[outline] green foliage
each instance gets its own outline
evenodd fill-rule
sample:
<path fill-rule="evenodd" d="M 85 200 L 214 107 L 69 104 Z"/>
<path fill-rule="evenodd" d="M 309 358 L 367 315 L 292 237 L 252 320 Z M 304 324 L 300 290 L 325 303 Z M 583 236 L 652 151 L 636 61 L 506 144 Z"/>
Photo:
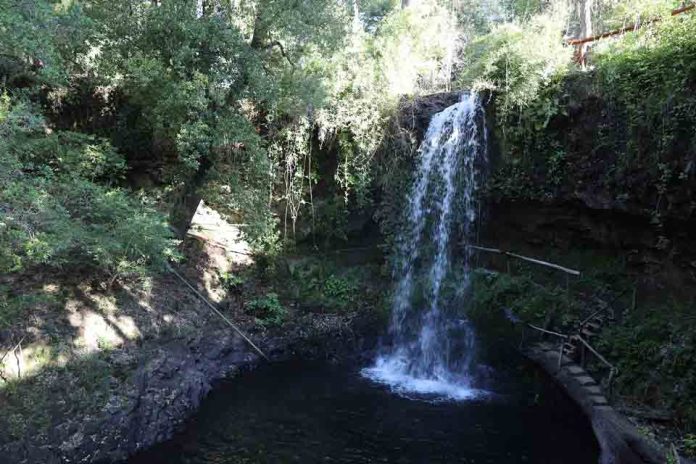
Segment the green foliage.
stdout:
<path fill-rule="evenodd" d="M 663 20 L 597 49 L 592 57 L 596 70 L 592 73 L 576 72 L 548 80 L 526 106 L 518 106 L 498 117 L 498 131 L 504 158 L 492 176 L 490 186 L 495 194 L 512 198 L 543 199 L 565 197 L 581 186 L 611 198 L 618 204 L 629 205 L 651 215 L 656 228 L 661 228 L 665 214 L 675 214 L 664 199 L 678 196 L 688 203 L 696 197 L 693 183 L 692 154 L 696 152 L 696 138 L 692 129 L 696 124 L 696 98 L 693 90 L 696 85 L 696 20 L 692 14 Z"/>
<path fill-rule="evenodd" d="M 696 434 L 689 433 L 691 434 L 686 434 L 682 441 L 682 446 L 686 454 L 690 456 L 696 456 Z"/>
<path fill-rule="evenodd" d="M 325 245 L 329 246 L 338 242 L 345 242 L 347 239 L 346 230 L 348 218 L 350 211 L 343 198 L 338 196 L 331 196 L 318 203 L 316 208 L 314 229 L 316 234 L 323 239 Z"/>
<path fill-rule="evenodd" d="M 17 272 L 38 264 L 59 267 L 85 267 L 105 270 L 112 278 L 143 275 L 150 266 L 159 267 L 175 254 L 165 219 L 155 211 L 145 197 L 137 198 L 118 188 L 108 186 L 122 175 L 123 161 L 106 142 L 87 136 L 66 132 L 42 133 L 43 120 L 32 113 L 28 105 L 21 102 L 11 108 L 6 97 L 0 112 L 0 132 L 9 143 L 0 148 L 0 182 L 3 186 L 0 196 L 0 268 L 4 272 Z M 107 184 L 96 184 L 97 179 Z"/>
<path fill-rule="evenodd" d="M 348 277 L 341 277 L 334 275 L 330 275 L 323 284 L 322 293 L 328 298 L 335 302 L 336 306 L 343 308 L 345 308 L 357 294 L 358 286 L 354 280 Z"/>
<path fill-rule="evenodd" d="M 598 347 L 618 366 L 617 389 L 618 393 L 633 401 L 651 407 L 672 409 L 684 424 L 691 429 L 696 426 L 696 407 L 684 398 L 693 398 L 696 393 L 696 368 L 692 361 L 696 353 L 696 328 L 693 323 L 693 303 L 682 306 L 672 303 L 661 305 L 651 305 L 629 314 L 621 324 L 611 325 L 603 333 Z"/>
<path fill-rule="evenodd" d="M 525 322 L 543 326 L 547 318 L 553 317 L 559 330 L 569 327 L 580 315 L 576 302 L 569 299 L 565 288 L 560 285 L 541 285 L 533 281 L 530 275 L 493 274 L 477 270 L 472 277 L 472 300 L 468 310 L 475 320 L 491 323 L 499 322 L 501 317 L 501 311 L 509 311 Z"/>
<path fill-rule="evenodd" d="M 637 166 L 651 170 L 656 177 L 662 175 L 657 171 L 661 163 L 678 173 L 684 169 L 684 153 L 696 151 L 696 138 L 693 133 L 693 128 L 696 123 L 696 98 L 693 91 L 696 85 L 696 18 L 692 14 L 663 20 L 657 25 L 626 38 L 598 54 L 596 59 L 601 89 L 619 110 L 619 116 L 625 120 L 628 143 L 624 156 L 618 166 L 620 173 Z"/>
<path fill-rule="evenodd" d="M 328 82 L 328 100 L 316 118 L 321 141 L 325 144 L 335 140 L 339 154 L 339 161 L 335 176 L 346 201 L 355 193 L 359 201 L 365 199 L 366 191 L 372 178 L 373 158 L 384 137 L 388 119 L 396 110 L 398 99 L 405 95 L 413 95 L 446 88 L 449 83 L 453 56 L 458 48 L 458 35 L 454 20 L 447 10 L 434 1 L 421 1 L 415 6 L 405 9 L 395 8 L 384 16 L 374 31 L 357 29 L 350 37 L 346 47 L 336 53 L 327 64 L 334 78 Z"/>
<path fill-rule="evenodd" d="M 696 354 L 696 333 L 693 316 L 694 301 L 639 304 L 636 310 L 626 309 L 630 302 L 630 293 L 623 292 L 629 283 L 624 270 L 614 261 L 590 261 L 590 255 L 583 257 L 586 265 L 580 268 L 591 269 L 577 280 L 571 281 L 567 292 L 564 284 L 546 280 L 538 269 L 531 273 L 497 274 L 481 271 L 474 272 L 472 283 L 472 298 L 467 310 L 472 320 L 484 330 L 514 343 L 520 339 L 519 324 L 505 324 L 504 320 L 512 314 L 524 322 L 540 326 L 550 323 L 551 329 L 564 333 L 577 329 L 578 322 L 588 316 L 588 295 L 598 295 L 613 306 L 617 320 L 605 323 L 598 338 L 593 340 L 592 345 L 619 369 L 613 390 L 625 401 L 640 406 L 674 411 L 679 423 L 690 431 L 696 424 L 696 410 L 691 402 L 683 400 L 696 394 L 696 368 L 691 360 Z"/>
<path fill-rule="evenodd" d="M 37 83 L 55 83 L 64 82 L 67 78 L 67 74 L 79 57 L 89 49 L 87 41 L 91 31 L 90 24 L 82 14 L 78 2 L 66 2 L 58 3 L 47 0 L 24 1 L 10 0 L 0 0 L 0 84 L 23 87 Z"/>
<path fill-rule="evenodd" d="M 221 284 L 226 290 L 235 292 L 239 291 L 246 281 L 244 277 L 236 273 L 228 272 L 224 272 L 219 275 L 219 279 Z"/>
<path fill-rule="evenodd" d="M 306 258 L 298 263 L 290 265 L 290 272 L 286 279 L 285 289 L 288 297 L 297 300 L 301 307 L 311 311 L 322 312 L 340 312 L 348 310 L 357 310 L 365 308 L 373 310 L 378 306 L 381 294 L 374 284 L 376 277 L 376 269 L 371 266 L 344 266 L 327 256 L 322 259 Z"/>
<path fill-rule="evenodd" d="M 146 184 L 162 209 L 168 209 L 173 227 L 185 226 L 187 207 L 199 197 L 236 222 L 246 223 L 244 231 L 255 252 L 276 255 L 301 215 L 309 215 L 320 166 L 331 166 L 331 172 L 322 172 L 328 198 L 342 198 L 345 206 L 329 212 L 332 236 L 342 236 L 340 216 L 351 200 L 365 206 L 372 176 L 372 158 L 383 137 L 383 129 L 400 96 L 447 87 L 459 37 L 449 10 L 433 0 L 402 9 L 397 1 L 337 2 L 331 0 L 224 2 L 198 2 L 190 0 L 159 2 L 116 2 L 101 0 L 86 2 L 16 2 L 0 1 L 0 75 L 3 88 L 19 99 L 19 91 L 41 105 L 49 120 L 44 122 L 35 108 L 34 130 L 24 135 L 15 130 L 10 141 L 15 158 L 3 162 L 19 170 L 40 169 L 45 182 L 88 181 L 111 191 L 127 183 Z M 122 195 L 138 202 L 125 188 Z M 45 259 L 56 254 L 47 249 Z M 359 17 L 351 18 L 357 5 Z"/>
<path fill-rule="evenodd" d="M 600 16 L 599 21 L 604 30 L 610 30 L 622 28 L 628 23 L 634 23 L 639 21 L 642 23 L 658 17 L 668 17 L 671 11 L 679 7 L 683 6 L 684 2 L 677 0 L 604 0 L 596 10 L 596 14 Z"/>
<path fill-rule="evenodd" d="M 496 194 L 511 198 L 523 198 L 544 199 L 557 193 L 567 182 L 567 150 L 562 139 L 548 127 L 554 118 L 567 116 L 566 97 L 564 87 L 565 81 L 560 75 L 546 83 L 537 92 L 536 97 L 524 106 L 517 106 L 509 113 L 502 113 L 497 122 L 504 157 L 504 162 L 491 177 L 488 188 Z M 544 173 L 544 183 L 538 182 L 537 177 L 539 173 Z"/>
<path fill-rule="evenodd" d="M 55 299 L 52 295 L 48 295 L 44 293 L 23 293 L 18 295 L 14 293 L 10 287 L 5 285 L 0 285 L 0 330 L 10 329 L 26 317 L 27 312 L 39 305 L 43 305 L 53 303 Z"/>
<path fill-rule="evenodd" d="M 317 275 L 311 275 L 305 276 L 309 278 L 303 285 L 301 292 L 307 299 L 303 298 L 307 304 L 321 305 L 323 310 L 329 311 L 342 310 L 347 309 L 350 304 L 354 301 L 359 292 L 359 285 L 357 277 L 351 274 L 338 276 L 340 275 L 331 274 L 323 278 Z"/>
<path fill-rule="evenodd" d="M 280 302 L 276 293 L 269 293 L 263 296 L 253 299 L 246 304 L 246 312 L 254 316 L 259 324 L 270 327 L 282 325 L 287 315 L 287 310 Z"/>
<path fill-rule="evenodd" d="M 489 33 L 478 38 L 467 48 L 464 60 L 463 72 L 459 77 L 459 83 L 463 86 L 480 90 L 485 89 L 497 92 L 497 108 L 503 118 L 517 108 L 524 107 L 534 102 L 541 88 L 568 68 L 572 52 L 570 48 L 563 43 L 562 30 L 565 24 L 565 11 L 557 9 L 547 13 L 533 16 L 527 23 L 505 23 L 497 26 Z"/>

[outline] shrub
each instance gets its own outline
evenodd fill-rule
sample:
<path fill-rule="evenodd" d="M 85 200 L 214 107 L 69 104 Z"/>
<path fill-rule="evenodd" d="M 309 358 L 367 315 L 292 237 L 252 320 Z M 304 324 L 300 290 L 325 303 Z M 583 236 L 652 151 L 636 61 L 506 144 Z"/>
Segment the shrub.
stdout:
<path fill-rule="evenodd" d="M 551 285 L 545 286 L 536 283 L 527 275 L 492 274 L 476 270 L 473 275 L 472 284 L 473 297 L 471 301 L 469 311 L 474 319 L 480 319 L 485 321 L 498 318 L 500 311 L 510 312 L 525 322 L 536 324 L 541 324 L 549 314 L 554 314 L 555 319 L 559 322 L 561 327 L 568 326 L 579 313 L 573 304 L 567 297 L 566 290 L 559 285 Z"/>
<path fill-rule="evenodd" d="M 696 333 L 693 320 L 693 305 L 681 307 L 667 304 L 661 307 L 648 307 L 631 313 L 621 324 L 611 325 L 603 333 L 598 347 L 618 367 L 617 388 L 618 393 L 631 400 L 651 407 L 672 409 L 680 420 L 692 430 L 696 425 L 696 407 L 688 399 L 696 396 L 696 367 L 693 362 L 696 352 Z"/>
<path fill-rule="evenodd" d="M 324 257 L 323 261 L 311 259 L 307 260 L 292 268 L 289 285 L 293 293 L 292 297 L 298 299 L 309 308 L 323 312 L 344 311 L 354 304 L 354 309 L 370 302 L 374 299 L 370 291 L 370 280 L 374 277 L 372 268 L 363 266 L 344 269 Z M 360 300 L 355 296 L 360 295 Z"/>
<path fill-rule="evenodd" d="M 60 131 L 46 136 L 42 119 L 34 115 L 28 105 L 20 102 L 11 107 L 7 95 L 0 104 L 0 134 L 7 142 L 0 149 L 0 272 L 18 272 L 38 264 L 61 268 L 79 268 L 105 271 L 112 280 L 120 277 L 141 276 L 150 270 L 161 267 L 168 259 L 176 257 L 173 241 L 164 215 L 157 212 L 148 197 L 136 195 L 112 185 L 123 173 L 123 161 L 108 143 L 89 136 Z"/>
<path fill-rule="evenodd" d="M 230 272 L 223 272 L 219 274 L 219 279 L 221 284 L 226 290 L 235 292 L 239 292 L 244 284 L 246 279 L 238 274 Z"/>
<path fill-rule="evenodd" d="M 277 326 L 282 325 L 287 315 L 287 311 L 280 302 L 276 293 L 269 293 L 264 296 L 252 300 L 247 303 L 246 308 L 247 312 L 255 317 L 258 323 L 265 326 Z"/>
<path fill-rule="evenodd" d="M 696 434 L 690 433 L 685 436 L 683 440 L 682 446 L 687 455 L 692 456 L 696 456 Z"/>
<path fill-rule="evenodd" d="M 498 95 L 498 106 L 502 113 L 506 114 L 516 107 L 523 107 L 534 101 L 540 89 L 554 77 L 568 68 L 573 50 L 564 44 L 562 31 L 565 25 L 565 15 L 562 11 L 553 9 L 547 13 L 534 16 L 530 21 L 523 24 L 507 23 L 497 26 L 489 33 L 475 40 L 469 47 L 465 55 L 463 71 L 458 80 L 461 86 L 480 90 L 486 89 L 495 91 Z"/>
<path fill-rule="evenodd" d="M 665 181 L 673 180 L 675 184 L 689 177 L 688 159 L 696 150 L 696 138 L 692 129 L 696 123 L 696 98 L 693 93 L 696 88 L 696 16 L 692 14 L 665 19 L 656 25 L 629 36 L 598 53 L 596 58 L 599 84 L 603 92 L 618 110 L 617 117 L 624 121 L 624 137 L 628 140 L 618 169 L 628 171 L 635 166 L 650 171 L 656 184 L 662 176 Z"/>

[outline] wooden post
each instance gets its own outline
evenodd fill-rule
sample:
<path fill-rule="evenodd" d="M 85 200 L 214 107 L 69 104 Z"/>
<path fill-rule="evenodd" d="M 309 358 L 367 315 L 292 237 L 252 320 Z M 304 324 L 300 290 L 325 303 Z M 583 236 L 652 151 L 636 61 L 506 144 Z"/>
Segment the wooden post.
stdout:
<path fill-rule="evenodd" d="M 17 368 L 17 375 L 20 380 L 22 376 L 22 371 L 21 367 L 23 360 L 23 354 L 21 345 L 21 341 L 18 345 L 18 349 L 14 349 L 14 355 L 16 360 Z M 19 355 L 18 356 L 17 351 L 19 351 Z"/>
<path fill-rule="evenodd" d="M 565 274 L 565 288 L 566 286 L 565 298 L 566 302 L 565 303 L 569 311 L 570 309 L 570 300 L 571 302 L 570 294 L 569 283 L 570 277 L 569 279 L 569 274 Z"/>
<path fill-rule="evenodd" d="M 611 368 L 608 378 L 607 387 L 607 393 L 610 399 L 613 395 L 613 378 L 615 373 L 615 369 Z"/>
<path fill-rule="evenodd" d="M 522 333 L 520 342 L 518 350 L 519 349 L 521 351 L 524 345 L 526 332 L 526 328 L 523 324 L 522 329 Z"/>
<path fill-rule="evenodd" d="M 559 344 L 559 352 L 558 367 L 558 371 L 560 371 L 562 366 L 563 353 L 563 349 L 564 343 L 563 339 L 562 339 Z"/>

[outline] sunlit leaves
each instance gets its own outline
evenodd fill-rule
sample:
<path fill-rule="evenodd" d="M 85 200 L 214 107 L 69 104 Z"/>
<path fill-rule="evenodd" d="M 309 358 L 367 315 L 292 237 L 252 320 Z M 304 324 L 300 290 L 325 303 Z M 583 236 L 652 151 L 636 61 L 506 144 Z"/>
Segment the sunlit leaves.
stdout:
<path fill-rule="evenodd" d="M 535 99 L 539 90 L 557 74 L 566 71 L 571 61 L 572 49 L 564 44 L 562 30 L 565 24 L 565 11 L 562 9 L 536 16 L 524 24 L 508 23 L 497 26 L 488 34 L 476 40 L 468 49 L 460 82 L 464 85 L 479 89 L 488 89 L 498 92 L 501 111 L 506 112 L 517 106 L 525 106 Z"/>

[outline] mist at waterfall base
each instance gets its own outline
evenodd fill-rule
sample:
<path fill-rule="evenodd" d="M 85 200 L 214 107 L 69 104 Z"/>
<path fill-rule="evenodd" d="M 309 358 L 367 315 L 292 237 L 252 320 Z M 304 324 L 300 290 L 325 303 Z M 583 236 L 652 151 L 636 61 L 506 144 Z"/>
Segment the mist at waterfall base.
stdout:
<path fill-rule="evenodd" d="M 473 92 L 463 94 L 460 101 L 433 116 L 418 152 L 418 159 L 412 187 L 407 199 L 406 220 L 397 242 L 394 270 L 396 282 L 390 329 L 390 345 L 382 348 L 373 365 L 361 372 L 371 380 L 387 385 L 395 392 L 406 396 L 433 399 L 464 400 L 487 395 L 486 391 L 476 386 L 477 371 L 481 370 L 476 364 L 475 335 L 467 320 L 452 310 L 462 305 L 469 286 L 469 253 L 463 244 L 471 241 L 476 231 L 479 205 L 477 195 L 487 159 L 487 135 L 484 122 L 485 116 L 479 96 Z"/>

